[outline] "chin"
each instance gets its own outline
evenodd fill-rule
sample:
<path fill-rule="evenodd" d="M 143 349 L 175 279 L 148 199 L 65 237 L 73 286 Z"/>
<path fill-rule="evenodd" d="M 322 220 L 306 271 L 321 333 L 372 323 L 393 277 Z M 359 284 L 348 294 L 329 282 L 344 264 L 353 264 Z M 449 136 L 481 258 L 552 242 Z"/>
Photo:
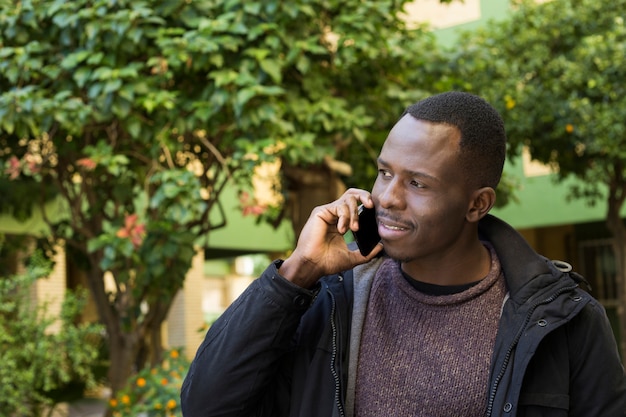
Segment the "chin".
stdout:
<path fill-rule="evenodd" d="M 416 258 L 412 255 L 405 252 L 407 251 L 399 250 L 398 248 L 390 247 L 386 246 L 388 245 L 383 244 L 385 254 L 389 257 L 393 259 L 402 263 L 406 263 Z"/>

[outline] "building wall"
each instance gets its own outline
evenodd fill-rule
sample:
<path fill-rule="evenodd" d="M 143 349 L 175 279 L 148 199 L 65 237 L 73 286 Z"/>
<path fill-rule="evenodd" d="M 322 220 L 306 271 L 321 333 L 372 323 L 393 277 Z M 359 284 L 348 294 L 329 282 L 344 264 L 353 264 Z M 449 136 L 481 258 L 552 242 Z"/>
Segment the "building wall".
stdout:
<path fill-rule="evenodd" d="M 169 312 L 163 331 L 165 347 L 171 348 L 184 346 L 187 357 L 191 359 L 204 338 L 206 331 L 210 325 L 250 284 L 256 277 L 252 270 L 241 271 L 235 266 L 236 262 L 224 262 L 228 269 L 218 273 L 205 271 L 205 259 L 202 250 L 199 250 L 186 277 L 183 288 L 177 295 Z"/>
<path fill-rule="evenodd" d="M 479 20 L 481 17 L 481 4 L 480 0 L 472 0 L 456 1 L 449 3 L 443 3 L 439 0 L 416 0 L 406 5 L 405 10 L 407 16 L 406 19 L 412 26 L 419 24 L 428 24 L 434 29 L 439 29 L 448 28 Z"/>
<path fill-rule="evenodd" d="M 519 230 L 520 234 L 524 237 L 533 249 L 549 259 L 565 261 L 576 267 L 576 257 L 577 259 L 575 233 L 572 225 L 564 225 L 564 226 L 524 229 Z"/>
<path fill-rule="evenodd" d="M 187 274 L 183 288 L 176 296 L 168 314 L 167 320 L 164 324 L 164 345 L 169 348 L 179 347 L 183 346 L 187 355 L 191 357 L 201 342 L 204 335 L 200 331 L 204 326 L 204 320 L 202 308 L 203 289 L 205 281 L 203 269 L 204 263 L 204 256 L 202 250 L 198 250 L 197 255 L 193 258 L 191 268 Z"/>
<path fill-rule="evenodd" d="M 54 260 L 55 265 L 51 274 L 47 277 L 38 279 L 31 288 L 31 295 L 32 299 L 37 301 L 41 305 L 45 305 L 46 311 L 48 317 L 60 317 L 62 306 L 66 291 L 66 273 L 67 273 L 65 252 L 62 247 L 58 247 Z M 47 330 L 53 333 L 58 332 L 61 328 L 61 322 L 55 321 Z"/>

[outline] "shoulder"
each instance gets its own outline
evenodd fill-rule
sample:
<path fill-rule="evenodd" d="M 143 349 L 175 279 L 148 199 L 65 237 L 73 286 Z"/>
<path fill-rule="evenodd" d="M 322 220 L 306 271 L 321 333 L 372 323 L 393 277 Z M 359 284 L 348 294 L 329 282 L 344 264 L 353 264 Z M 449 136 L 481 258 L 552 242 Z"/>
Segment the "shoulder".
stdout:
<path fill-rule="evenodd" d="M 614 339 L 612 328 L 605 309 L 601 303 L 583 290 L 578 290 L 569 296 L 576 301 L 579 297 L 583 299 L 584 305 L 572 320 L 567 324 L 571 329 L 570 331 L 584 334 L 580 337 L 585 337 L 590 335 L 594 335 L 594 339 L 603 333 L 607 333 L 611 339 Z"/>

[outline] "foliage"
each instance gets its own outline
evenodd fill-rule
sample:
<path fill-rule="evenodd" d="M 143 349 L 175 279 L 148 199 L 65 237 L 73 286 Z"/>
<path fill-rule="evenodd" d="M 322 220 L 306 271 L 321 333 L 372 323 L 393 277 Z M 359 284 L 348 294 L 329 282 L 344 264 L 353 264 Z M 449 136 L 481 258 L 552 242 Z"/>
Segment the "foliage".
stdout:
<path fill-rule="evenodd" d="M 526 0 L 519 3 L 509 19 L 489 25 L 475 35 L 467 34 L 467 42 L 456 53 L 453 65 L 462 81 L 457 84 L 490 97 L 502 113 L 505 120 L 510 141 L 509 153 L 516 155 L 521 145 L 529 146 L 532 157 L 542 162 L 558 164 L 561 179 L 573 173 L 587 180 L 587 186 L 594 188 L 600 183 L 606 183 L 606 171 L 600 167 L 612 164 L 615 158 L 624 158 L 623 144 L 626 139 L 623 123 L 626 69 L 620 64 L 626 47 L 626 34 L 622 12 L 626 1 L 555 0 L 538 5 Z"/>
<path fill-rule="evenodd" d="M 84 323 L 76 323 L 76 319 L 82 310 L 86 299 L 83 294 L 68 294 L 64 300 L 60 317 L 51 318 L 46 305 L 33 305 L 30 290 L 35 281 L 50 274 L 50 264 L 40 255 L 36 253 L 24 275 L 0 278 L 0 375 L 0 415 L 7 416 L 16 415 L 40 417 L 43 408 L 53 406 L 56 391 L 65 388 L 74 381 L 81 381 L 86 387 L 95 383 L 92 368 L 97 358 L 98 345 L 101 341 L 101 326 Z M 51 332 L 49 327 L 60 320 L 60 329 L 56 332 Z"/>
<path fill-rule="evenodd" d="M 44 204 L 52 194 L 58 196 L 63 219 L 47 216 L 53 238 L 63 239 L 78 264 L 83 266 L 101 320 L 106 326 L 111 355 L 110 382 L 115 390 L 121 386 L 134 368 L 141 369 L 144 357 L 158 362 L 160 327 L 190 265 L 197 239 L 224 223 L 208 221 L 210 212 L 219 208 L 219 193 L 224 187 L 245 184 L 257 164 L 279 157 L 288 165 L 318 164 L 326 156 L 355 155 L 354 163 L 373 166 L 370 158 L 356 158 L 373 137 L 368 132 L 384 132 L 406 104 L 421 97 L 430 80 L 416 68 L 429 62 L 426 52 L 434 50 L 432 38 L 419 29 L 409 30 L 397 15 L 405 0 L 260 2 L 199 0 L 183 2 L 176 0 L 25 0 L 0 9 L 0 162 L 11 199 L 0 199 L 0 211 L 16 211 L 23 218 L 32 204 Z M 104 286 L 105 272 L 115 279 L 116 291 L 108 292 Z M 360 175 L 369 170 L 356 167 Z"/>
<path fill-rule="evenodd" d="M 168 417 L 181 416 L 179 400 L 181 386 L 189 366 L 189 362 L 184 355 L 181 349 L 173 349 L 166 352 L 165 359 L 159 364 L 151 368 L 145 368 L 127 382 L 126 387 L 118 392 L 116 396 L 109 401 L 109 407 L 112 412 L 113 417 L 135 417 L 139 416 L 150 417 Z"/>

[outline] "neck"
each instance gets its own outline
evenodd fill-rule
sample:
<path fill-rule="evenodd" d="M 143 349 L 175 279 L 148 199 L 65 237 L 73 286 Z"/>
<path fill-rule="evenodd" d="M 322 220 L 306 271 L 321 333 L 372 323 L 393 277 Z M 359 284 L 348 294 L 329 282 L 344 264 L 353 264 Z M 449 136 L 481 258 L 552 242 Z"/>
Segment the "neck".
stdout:
<path fill-rule="evenodd" d="M 426 283 L 447 286 L 469 284 L 483 279 L 489 272 L 491 268 L 491 257 L 488 249 L 477 239 L 475 242 L 456 251 L 447 256 L 445 255 L 439 256 L 435 259 L 420 259 L 401 263 L 401 267 L 405 274 L 416 280 Z"/>

